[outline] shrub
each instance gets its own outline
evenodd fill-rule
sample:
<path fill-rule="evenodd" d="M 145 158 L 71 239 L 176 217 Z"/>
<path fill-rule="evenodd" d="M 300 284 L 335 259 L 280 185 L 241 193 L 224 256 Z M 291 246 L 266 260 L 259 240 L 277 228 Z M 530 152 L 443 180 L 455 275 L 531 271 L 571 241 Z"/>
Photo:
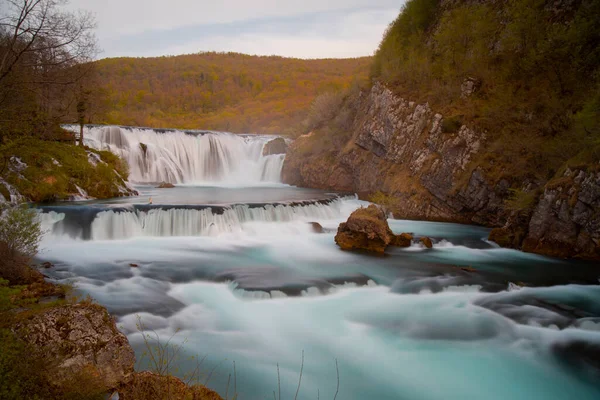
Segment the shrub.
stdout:
<path fill-rule="evenodd" d="M 6 279 L 12 283 L 22 283 L 26 281 L 29 276 L 29 268 L 27 264 L 30 259 L 37 254 L 40 242 L 43 235 L 38 217 L 36 211 L 23 206 L 13 207 L 3 211 L 0 217 L 0 278 Z"/>
<path fill-rule="evenodd" d="M 339 92 L 326 92 L 316 97 L 311 105 L 309 113 L 304 123 L 306 130 L 311 131 L 316 128 L 318 128 L 336 116 L 340 109 L 343 102 L 343 93 Z"/>
<path fill-rule="evenodd" d="M 443 133 L 454 133 L 458 132 L 462 125 L 462 122 L 456 117 L 448 117 L 450 118 L 445 118 L 443 119 L 441 128 Z"/>
<path fill-rule="evenodd" d="M 504 204 L 504 208 L 510 211 L 521 213 L 528 213 L 533 207 L 539 194 L 538 191 L 526 191 L 518 189 L 510 189 L 510 194 L 509 198 L 505 200 Z"/>

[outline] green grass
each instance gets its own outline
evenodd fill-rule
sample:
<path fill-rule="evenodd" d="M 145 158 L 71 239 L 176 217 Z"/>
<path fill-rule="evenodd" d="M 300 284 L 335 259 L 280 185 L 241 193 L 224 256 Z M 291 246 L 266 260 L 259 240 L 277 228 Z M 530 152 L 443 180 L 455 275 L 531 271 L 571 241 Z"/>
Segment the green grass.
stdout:
<path fill-rule="evenodd" d="M 2 150 L 5 160 L 15 156 L 28 166 L 21 173 L 11 172 L 7 167 L 3 172 L 4 179 L 18 189 L 22 195 L 34 202 L 44 202 L 68 199 L 70 194 L 78 193 L 76 186 L 82 187 L 91 197 L 102 198 L 117 197 L 121 195 L 119 187 L 124 185 L 123 179 L 127 179 L 128 172 L 126 163 L 117 156 L 107 151 L 99 151 L 66 143 L 46 141 L 28 137 L 19 139 L 3 146 Z M 89 162 L 87 151 L 93 152 L 99 155 L 103 162 L 94 166 Z"/>

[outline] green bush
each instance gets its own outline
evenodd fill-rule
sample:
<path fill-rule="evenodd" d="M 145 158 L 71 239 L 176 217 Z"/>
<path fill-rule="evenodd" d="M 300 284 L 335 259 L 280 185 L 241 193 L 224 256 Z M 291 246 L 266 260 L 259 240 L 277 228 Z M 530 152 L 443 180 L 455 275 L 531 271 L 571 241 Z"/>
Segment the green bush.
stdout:
<path fill-rule="evenodd" d="M 526 191 L 518 189 L 510 189 L 510 196 L 505 200 L 504 205 L 505 209 L 519 213 L 527 213 L 531 211 L 536 202 L 537 198 L 539 194 L 537 191 Z"/>
<path fill-rule="evenodd" d="M 33 357 L 27 346 L 23 343 L 8 329 L 0 329 L 0 398 L 4 400 L 16 400 L 29 399 L 33 400 L 50 399 L 54 398 L 48 384 L 43 376 L 44 370 L 37 359 Z"/>
<path fill-rule="evenodd" d="M 22 283 L 28 280 L 30 269 L 28 265 L 29 260 L 37 254 L 39 245 L 43 234 L 37 214 L 37 212 L 24 206 L 13 207 L 3 211 L 0 217 L 0 278 L 6 279 L 12 283 Z"/>

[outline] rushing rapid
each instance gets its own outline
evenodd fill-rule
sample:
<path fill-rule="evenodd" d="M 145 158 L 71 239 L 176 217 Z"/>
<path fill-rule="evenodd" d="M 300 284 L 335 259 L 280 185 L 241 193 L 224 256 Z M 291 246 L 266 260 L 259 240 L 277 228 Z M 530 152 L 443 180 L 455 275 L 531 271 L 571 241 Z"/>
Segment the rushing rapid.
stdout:
<path fill-rule="evenodd" d="M 101 150 L 108 150 L 122 157 L 129 165 L 131 181 L 136 183 L 155 182 L 186 183 L 217 182 L 221 184 L 257 184 L 263 182 L 279 182 L 284 158 L 284 154 L 263 155 L 264 145 L 275 137 L 256 135 L 234 135 L 229 133 L 200 131 L 192 132 L 155 130 L 146 128 L 129 128 L 113 126 L 111 127 L 85 127 L 84 132 L 84 141 L 88 146 Z"/>
<path fill-rule="evenodd" d="M 40 206 L 39 210 L 46 233 L 40 258 L 55 265 L 44 272 L 57 282 L 71 282 L 82 295 L 90 295 L 110 311 L 136 351 L 139 369 L 148 367 L 142 356 L 147 350 L 143 335 L 149 333 L 183 347 L 175 363 L 182 377 L 197 370 L 196 360 L 201 360 L 199 381 L 231 399 L 234 389 L 241 400 L 269 399 L 281 384 L 281 397 L 305 400 L 319 398 L 353 400 L 440 399 L 600 399 L 600 271 L 597 265 L 550 258 L 502 248 L 487 240 L 488 228 L 444 223 L 388 220 L 394 233 L 408 232 L 433 239 L 432 250 L 417 242 L 407 249 L 389 248 L 384 257 L 341 251 L 333 240 L 337 228 L 356 208 L 369 204 L 349 196 L 262 182 L 262 147 L 267 139 L 251 139 L 211 133 L 228 150 L 223 153 L 200 150 L 210 139 L 178 132 L 166 133 L 147 130 L 107 130 L 91 128 L 87 140 L 126 157 L 137 180 L 150 181 L 174 178 L 187 184 L 171 189 L 158 189 L 153 185 L 138 185 L 139 197 Z M 153 144 L 152 168 L 138 167 L 140 143 Z M 240 159 L 255 166 L 243 172 L 254 178 L 220 186 L 228 179 L 234 182 Z M 219 168 L 201 157 L 221 160 Z"/>

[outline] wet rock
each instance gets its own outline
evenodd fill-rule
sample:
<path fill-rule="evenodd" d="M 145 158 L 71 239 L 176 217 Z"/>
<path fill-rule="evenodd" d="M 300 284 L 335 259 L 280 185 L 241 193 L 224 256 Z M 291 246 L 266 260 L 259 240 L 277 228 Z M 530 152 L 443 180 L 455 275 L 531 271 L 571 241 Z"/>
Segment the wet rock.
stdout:
<path fill-rule="evenodd" d="M 375 205 L 370 205 L 369 207 L 358 209 L 352 213 L 346 222 L 339 225 L 335 241 L 343 250 L 364 250 L 376 253 L 383 254 L 386 248 L 395 238 L 395 236 L 387 224 L 387 219 L 383 210 Z"/>
<path fill-rule="evenodd" d="M 119 400 L 126 400 L 151 399 L 160 399 L 183 400 L 191 399 L 200 400 L 222 400 L 218 393 L 201 385 L 193 386 L 188 386 L 180 379 L 173 376 L 162 376 L 149 371 L 144 371 L 134 374 L 130 382 L 119 389 Z"/>
<path fill-rule="evenodd" d="M 419 241 L 427 248 L 431 249 L 433 246 L 432 240 L 430 238 L 426 237 L 421 237 Z"/>
<path fill-rule="evenodd" d="M 582 367 L 592 368 L 596 376 L 600 378 L 600 344 L 579 339 L 574 339 L 566 341 L 559 342 L 552 345 L 552 349 L 557 356 L 572 364 Z"/>
<path fill-rule="evenodd" d="M 135 268 L 139 267 L 139 265 L 135 263 L 130 263 L 129 266 Z"/>
<path fill-rule="evenodd" d="M 166 188 L 176 188 L 174 187 L 176 186 L 171 183 L 166 182 L 162 182 L 156 187 L 159 188 L 163 189 Z"/>
<path fill-rule="evenodd" d="M 273 155 L 280 154 L 284 154 L 288 151 L 288 146 L 284 138 L 279 137 L 270 141 L 264 146 L 263 151 L 263 156 Z"/>
<path fill-rule="evenodd" d="M 54 361 L 56 366 L 52 374 L 48 378 L 51 382 L 59 387 L 81 371 L 88 371 L 97 378 L 100 384 L 107 390 L 115 388 L 129 380 L 134 370 L 135 355 L 125 336 L 118 331 L 114 321 L 103 307 L 94 304 L 82 303 L 80 304 L 63 306 L 49 309 L 17 324 L 14 330 L 17 335 L 34 349 Z"/>
<path fill-rule="evenodd" d="M 392 241 L 391 245 L 398 247 L 410 247 L 412 243 L 413 239 L 412 235 L 408 233 L 403 233 L 399 235 L 395 235 Z"/>
<path fill-rule="evenodd" d="M 146 144 L 144 143 L 139 143 L 140 149 L 142 150 L 144 157 L 146 156 L 147 152 L 147 148 L 148 148 Z"/>
<path fill-rule="evenodd" d="M 316 222 L 312 222 L 308 223 L 310 224 L 314 233 L 324 233 L 324 229 L 321 224 L 320 224 Z"/>
<path fill-rule="evenodd" d="M 54 265 L 50 262 L 43 262 L 40 266 L 43 268 L 48 269 L 54 267 Z"/>

